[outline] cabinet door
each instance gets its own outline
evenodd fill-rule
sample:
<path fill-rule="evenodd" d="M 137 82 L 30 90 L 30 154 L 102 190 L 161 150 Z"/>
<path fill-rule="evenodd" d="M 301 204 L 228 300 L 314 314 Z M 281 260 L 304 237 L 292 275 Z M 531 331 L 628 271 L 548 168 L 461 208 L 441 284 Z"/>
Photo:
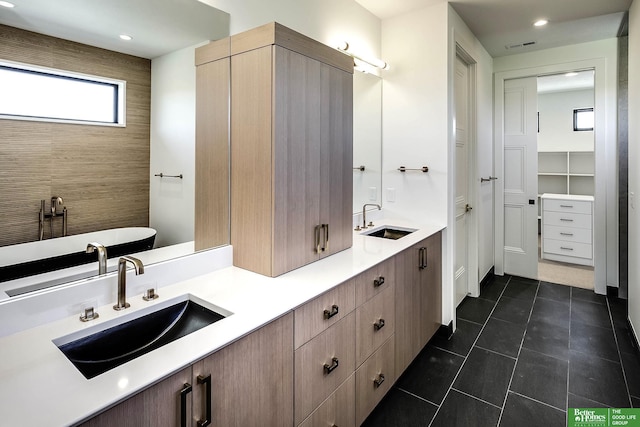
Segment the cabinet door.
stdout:
<path fill-rule="evenodd" d="M 274 276 L 291 270 L 314 261 L 318 259 L 315 231 L 315 227 L 320 224 L 319 211 L 320 197 L 320 123 L 318 119 L 320 110 L 320 62 L 275 45 L 274 50 L 275 63 L 274 112 L 274 228 Z"/>
<path fill-rule="evenodd" d="M 421 294 L 421 319 L 420 323 L 421 327 L 421 348 L 429 341 L 440 327 L 442 320 L 442 269 L 441 246 L 441 234 L 440 232 L 426 239 L 426 264 L 422 270 L 420 270 L 421 280 L 420 290 Z"/>
<path fill-rule="evenodd" d="M 321 64 L 321 93 L 320 136 L 321 151 L 320 164 L 320 222 L 328 225 L 329 242 L 325 251 L 321 253 L 321 257 L 330 255 L 352 246 L 353 173 L 353 75 L 328 65 Z"/>
<path fill-rule="evenodd" d="M 191 382 L 192 371 L 189 367 L 143 391 L 89 420 L 80 426 L 85 427 L 175 427 L 181 425 L 181 412 L 182 408 L 181 391 L 187 383 Z M 186 394 L 185 399 L 184 415 L 188 426 L 191 418 L 191 394 Z"/>
<path fill-rule="evenodd" d="M 422 338 L 420 325 L 421 313 L 420 271 L 419 266 L 420 248 L 425 247 L 426 242 L 421 242 L 399 253 L 395 258 L 396 318 L 395 332 L 396 342 L 396 371 L 400 373 L 408 366 L 421 349 Z"/>
<path fill-rule="evenodd" d="M 193 365 L 193 426 L 197 425 L 197 421 L 207 418 L 207 404 L 210 404 L 211 425 L 233 427 L 292 426 L 293 419 L 293 315 L 290 313 Z M 206 401 L 206 383 L 198 385 L 197 376 L 205 378 L 210 375 L 211 399 Z"/>

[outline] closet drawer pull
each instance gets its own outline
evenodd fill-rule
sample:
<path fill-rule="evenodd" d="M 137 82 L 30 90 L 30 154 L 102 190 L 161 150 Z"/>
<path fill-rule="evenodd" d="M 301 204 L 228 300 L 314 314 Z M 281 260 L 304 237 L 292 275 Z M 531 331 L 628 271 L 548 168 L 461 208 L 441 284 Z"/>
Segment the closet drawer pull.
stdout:
<path fill-rule="evenodd" d="M 560 207 L 563 208 L 572 208 L 575 206 L 571 205 L 562 205 L 561 203 Z"/>
<path fill-rule="evenodd" d="M 572 251 L 575 249 L 568 247 L 560 247 L 561 250 L 565 250 Z"/>
<path fill-rule="evenodd" d="M 574 236 L 574 234 L 572 233 L 560 232 L 560 235 L 567 236 Z"/>
<path fill-rule="evenodd" d="M 560 221 L 567 222 L 571 222 L 575 221 L 573 219 L 561 218 L 560 217 Z"/>

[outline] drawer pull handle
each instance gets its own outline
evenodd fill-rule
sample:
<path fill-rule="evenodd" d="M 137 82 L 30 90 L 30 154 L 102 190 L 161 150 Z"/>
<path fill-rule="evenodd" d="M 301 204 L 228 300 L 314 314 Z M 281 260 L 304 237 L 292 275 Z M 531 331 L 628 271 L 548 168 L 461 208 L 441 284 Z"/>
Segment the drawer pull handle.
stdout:
<path fill-rule="evenodd" d="M 377 331 L 381 329 L 385 326 L 385 320 L 381 318 L 380 320 L 379 318 L 378 322 L 375 322 L 373 326 L 374 326 L 374 330 Z"/>
<path fill-rule="evenodd" d="M 339 309 L 338 305 L 332 305 L 331 310 L 324 309 L 324 317 L 325 319 L 329 319 L 338 314 L 339 310 Z"/>
<path fill-rule="evenodd" d="M 377 378 L 373 380 L 375 389 L 376 388 L 378 388 L 384 383 L 385 379 L 384 375 L 381 372 L 378 377 L 379 378 Z"/>
<path fill-rule="evenodd" d="M 561 218 L 560 217 L 560 221 L 569 222 L 573 222 L 573 219 Z"/>
<path fill-rule="evenodd" d="M 197 376 L 197 383 L 200 385 L 205 384 L 205 399 L 206 403 L 205 412 L 205 419 L 197 420 L 197 427 L 206 427 L 211 424 L 212 414 L 212 398 L 211 400 L 212 390 L 211 376 L 210 374 L 206 376 L 200 375 Z"/>
<path fill-rule="evenodd" d="M 567 236 L 573 236 L 574 234 L 572 233 L 560 232 L 560 235 Z"/>
<path fill-rule="evenodd" d="M 562 205 L 561 203 L 560 207 L 563 208 L 573 208 L 573 205 Z"/>
<path fill-rule="evenodd" d="M 378 287 L 384 284 L 385 283 L 385 279 L 384 276 L 380 276 L 376 279 L 374 279 L 374 287 Z"/>
<path fill-rule="evenodd" d="M 181 427 L 187 427 L 187 395 L 192 391 L 192 387 L 189 383 L 185 383 L 180 393 L 180 417 Z"/>
<path fill-rule="evenodd" d="M 324 364 L 324 371 L 325 375 L 328 375 L 329 374 L 339 366 L 339 362 L 338 358 L 334 357 L 332 359 L 332 365 Z"/>
<path fill-rule="evenodd" d="M 560 249 L 565 250 L 572 251 L 575 249 L 568 247 L 560 247 Z"/>

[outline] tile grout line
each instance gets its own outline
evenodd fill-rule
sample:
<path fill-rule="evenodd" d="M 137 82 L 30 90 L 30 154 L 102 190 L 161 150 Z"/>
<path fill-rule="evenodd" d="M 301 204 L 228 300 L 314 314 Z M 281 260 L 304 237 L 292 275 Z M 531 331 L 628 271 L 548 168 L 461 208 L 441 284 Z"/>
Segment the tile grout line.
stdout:
<path fill-rule="evenodd" d="M 437 407 L 439 405 L 425 398 L 411 392 L 400 387 L 396 386 L 395 388 L 400 391 L 405 393 L 411 396 Z"/>
<path fill-rule="evenodd" d="M 470 348 L 461 365 L 453 379 L 449 387 L 435 413 L 428 426 L 431 427 L 437 416 L 444 402 L 450 393 L 453 388 L 453 385 L 464 367 L 470 354 L 479 338 L 486 326 L 490 318 L 492 313 L 494 312 L 508 285 L 511 280 L 512 276 L 510 276 L 505 285 L 499 296 L 495 302 L 493 307 L 491 311 L 487 317 Z"/>
<path fill-rule="evenodd" d="M 454 387 L 451 388 L 451 389 L 461 394 L 463 394 L 478 401 L 491 406 L 497 409 L 501 409 L 500 406 L 499 406 L 487 401 L 473 395 L 467 392 L 465 392 Z"/>
<path fill-rule="evenodd" d="M 558 408 L 550 404 L 525 395 L 518 392 L 513 391 L 509 391 L 512 393 L 521 397 L 535 402 L 543 405 L 557 410 L 565 413 L 565 415 L 567 411 L 560 408 Z"/>
<path fill-rule="evenodd" d="M 540 286 L 540 280 L 538 280 L 536 291 L 526 324 L 525 330 L 523 334 L 516 359 L 508 385 L 506 391 L 497 425 L 499 426 L 502 418 L 508 397 L 510 389 L 517 366 L 520 355 L 526 335 L 529 324 L 539 290 Z"/>

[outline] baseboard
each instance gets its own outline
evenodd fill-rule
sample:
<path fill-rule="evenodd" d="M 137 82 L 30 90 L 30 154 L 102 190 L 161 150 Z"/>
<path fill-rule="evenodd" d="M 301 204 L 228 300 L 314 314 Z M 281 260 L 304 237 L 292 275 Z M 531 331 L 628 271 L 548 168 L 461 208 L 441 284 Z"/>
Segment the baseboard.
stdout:
<path fill-rule="evenodd" d="M 453 334 L 453 321 L 452 321 L 447 325 L 440 325 L 439 329 L 436 331 L 436 335 L 443 338 L 448 340 Z"/>
<path fill-rule="evenodd" d="M 609 297 L 618 297 L 618 293 L 619 289 L 618 287 L 611 286 L 607 286 L 606 289 L 606 296 Z"/>
<path fill-rule="evenodd" d="M 485 275 L 480 282 L 480 290 L 481 294 L 482 292 L 483 287 L 487 285 L 494 279 L 495 275 L 494 270 L 494 266 L 492 266 L 488 272 Z"/>

